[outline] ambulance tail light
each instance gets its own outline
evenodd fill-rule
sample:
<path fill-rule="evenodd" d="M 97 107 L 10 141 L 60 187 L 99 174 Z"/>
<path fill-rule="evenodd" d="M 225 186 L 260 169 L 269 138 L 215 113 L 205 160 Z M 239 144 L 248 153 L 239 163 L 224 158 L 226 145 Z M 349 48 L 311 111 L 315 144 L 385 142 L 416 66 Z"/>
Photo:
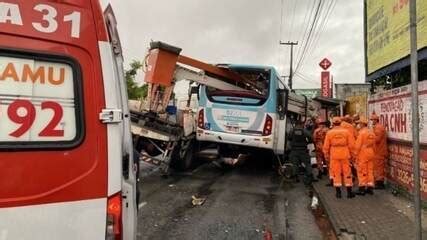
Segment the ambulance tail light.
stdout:
<path fill-rule="evenodd" d="M 201 109 L 198 114 L 198 127 L 202 129 L 204 129 L 204 109 Z"/>
<path fill-rule="evenodd" d="M 107 214 L 106 235 L 106 240 L 122 240 L 122 199 L 121 192 L 118 193 L 108 198 L 107 205 Z"/>
<path fill-rule="evenodd" d="M 271 135 L 272 132 L 273 120 L 271 116 L 267 114 L 266 117 L 266 118 L 263 130 L 263 136 L 266 136 Z"/>

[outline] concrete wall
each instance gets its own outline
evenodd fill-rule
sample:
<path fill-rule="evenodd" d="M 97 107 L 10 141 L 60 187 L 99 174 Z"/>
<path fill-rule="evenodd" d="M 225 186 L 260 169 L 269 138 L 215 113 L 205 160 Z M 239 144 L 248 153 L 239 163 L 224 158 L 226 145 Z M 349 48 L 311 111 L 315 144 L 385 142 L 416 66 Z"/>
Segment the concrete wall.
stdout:
<path fill-rule="evenodd" d="M 334 84 L 335 89 L 334 94 L 336 98 L 345 100 L 347 98 L 353 96 L 358 96 L 368 94 L 371 86 L 370 84 Z"/>
<path fill-rule="evenodd" d="M 370 84 L 335 84 L 335 97 L 346 101 L 346 105 L 344 109 L 345 114 L 349 114 L 352 115 L 357 114 L 360 116 L 365 116 L 365 117 L 369 115 L 368 110 L 368 102 L 367 100 L 369 95 L 369 91 L 371 86 Z"/>

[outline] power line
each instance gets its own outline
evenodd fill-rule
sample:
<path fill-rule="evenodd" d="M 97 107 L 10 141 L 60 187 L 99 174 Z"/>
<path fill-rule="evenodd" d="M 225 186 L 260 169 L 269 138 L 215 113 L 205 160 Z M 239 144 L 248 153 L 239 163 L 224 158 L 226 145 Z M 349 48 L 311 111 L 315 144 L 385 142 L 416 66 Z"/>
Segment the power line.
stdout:
<path fill-rule="evenodd" d="M 291 17 L 290 17 L 292 13 L 292 9 L 291 8 L 289 3 L 287 2 L 291 0 L 285 0 L 283 3 L 284 13 L 283 17 L 284 21 L 284 26 L 283 24 L 284 30 L 284 36 L 289 36 L 291 31 L 290 26 L 290 21 Z"/>
<path fill-rule="evenodd" d="M 283 12 L 284 4 L 284 0 L 281 0 L 281 9 L 280 24 L 280 40 L 281 40 L 283 32 Z"/>
<path fill-rule="evenodd" d="M 308 54 L 310 54 L 311 47 L 313 43 L 315 35 L 316 35 L 319 27 L 319 23 L 323 12 L 323 9 L 325 5 L 325 1 L 320 2 L 320 6 L 317 17 L 314 22 L 314 25 L 312 33 L 307 41 L 307 46 L 300 59 L 300 60 L 299 64 L 295 70 L 295 71 L 299 70 L 305 61 L 305 58 L 306 60 Z"/>
<path fill-rule="evenodd" d="M 308 79 L 298 74 L 295 74 L 295 77 L 307 84 L 310 85 L 318 85 L 318 83 L 313 80 Z"/>
<path fill-rule="evenodd" d="M 313 55 L 313 54 L 316 50 L 316 47 L 319 43 L 320 38 L 325 29 L 326 26 L 329 21 L 331 14 L 333 11 L 336 5 L 337 1 L 335 0 L 331 0 L 330 3 L 327 8 L 325 16 L 320 24 L 320 28 L 319 28 L 310 48 L 309 55 L 308 55 L 309 57 Z"/>
<path fill-rule="evenodd" d="M 304 17 L 303 15 L 299 15 L 302 17 L 300 17 L 301 21 L 299 21 L 301 27 L 297 28 L 299 29 L 298 39 L 301 40 L 303 39 L 304 33 L 305 35 L 307 30 L 308 31 L 309 20 L 308 17 L 313 13 L 315 5 L 315 1 L 310 0 L 308 0 L 302 1 L 306 3 L 303 7 L 301 8 L 306 9 Z M 312 10 L 309 10 L 310 9 Z"/>
<path fill-rule="evenodd" d="M 325 13 L 323 19 L 317 23 L 316 28 L 317 29 L 313 39 L 312 40 L 309 44 L 308 50 L 303 57 L 301 62 L 303 63 L 305 60 L 307 56 L 312 56 L 315 51 L 316 51 L 315 47 L 319 42 L 320 37 L 326 26 L 330 16 L 334 8 L 335 8 L 336 2 L 335 0 L 331 0 L 325 11 L 322 11 L 322 13 Z M 303 66 L 303 64 L 299 64 L 301 65 L 298 65 L 295 71 L 299 71 Z"/>
<path fill-rule="evenodd" d="M 281 0 L 280 3 L 280 22 L 279 37 L 278 41 L 280 42 L 282 40 L 283 32 L 283 18 L 284 0 Z M 278 55 L 278 63 L 281 64 L 282 62 L 282 57 L 280 45 L 277 45 L 277 49 L 279 54 Z"/>
<path fill-rule="evenodd" d="M 298 56 L 298 61 L 302 56 L 303 50 L 307 44 L 309 39 L 309 30 L 310 30 L 312 25 L 315 21 L 316 7 L 317 3 L 314 1 L 312 1 L 313 4 L 311 8 L 310 13 L 308 20 L 308 22 L 306 22 L 306 25 L 303 37 L 304 47 L 299 49 Z M 320 5 L 320 1 L 322 0 L 318 0 Z"/>
<path fill-rule="evenodd" d="M 300 79 L 304 79 L 306 81 L 310 83 L 314 83 L 317 84 L 319 83 L 315 80 L 311 79 L 307 76 L 306 75 L 299 72 L 295 73 L 296 76 L 299 76 Z"/>
<path fill-rule="evenodd" d="M 290 67 L 289 84 L 289 88 L 292 89 L 293 81 L 293 51 L 293 47 L 296 45 L 298 45 L 298 42 L 293 42 L 287 41 L 289 42 L 280 42 L 280 45 L 289 45 L 291 47 L 290 52 Z"/>
<path fill-rule="evenodd" d="M 311 7 L 310 13 L 309 15 L 307 10 L 306 15 L 307 16 L 305 16 L 303 25 L 305 25 L 306 26 L 304 32 L 302 36 L 302 40 L 301 41 L 303 46 L 305 46 L 307 39 L 306 39 L 308 32 L 311 20 L 313 18 L 316 5 L 315 1 L 312 1 L 310 0 L 312 4 Z M 299 48 L 297 52 L 297 59 L 299 59 L 301 55 L 302 52 L 301 51 L 302 48 Z M 307 18 L 308 16 L 308 20 Z"/>
<path fill-rule="evenodd" d="M 297 66 L 295 71 L 297 71 L 300 67 L 307 52 L 308 48 L 309 45 L 313 35 L 313 31 L 314 31 L 319 19 L 319 13 L 323 5 L 323 1 L 321 0 L 319 0 L 319 2 L 317 6 L 313 21 L 312 21 L 308 35 L 303 48 L 301 56 L 299 58 Z"/>
<path fill-rule="evenodd" d="M 298 0 L 294 0 L 294 2 L 292 14 L 292 19 L 290 25 L 290 31 L 289 38 L 292 42 L 293 39 L 292 36 L 293 38 L 293 32 L 295 19 L 297 4 Z"/>
<path fill-rule="evenodd" d="M 325 13 L 323 18 L 320 17 L 318 23 L 318 28 L 315 30 L 317 30 L 314 34 L 312 43 L 315 42 L 315 41 L 320 34 L 321 30 L 327 19 L 329 14 L 330 9 L 331 11 L 331 6 L 333 5 L 333 1 L 331 0 L 329 2 L 324 4 L 325 10 L 322 9 L 322 13 Z"/>
<path fill-rule="evenodd" d="M 307 56 L 311 57 L 316 50 L 315 48 L 319 43 L 319 41 L 320 37 L 325 29 L 332 13 L 336 5 L 337 1 L 335 0 L 331 0 L 326 8 L 326 11 L 321 11 L 325 13 L 323 18 L 318 25 L 319 26 L 317 31 L 314 36 L 313 40 L 309 43 L 308 52 L 307 50 L 308 55 L 307 55 L 302 58 L 302 62 L 304 62 L 304 61 Z M 303 66 L 301 63 L 295 70 L 295 71 L 299 71 Z"/>

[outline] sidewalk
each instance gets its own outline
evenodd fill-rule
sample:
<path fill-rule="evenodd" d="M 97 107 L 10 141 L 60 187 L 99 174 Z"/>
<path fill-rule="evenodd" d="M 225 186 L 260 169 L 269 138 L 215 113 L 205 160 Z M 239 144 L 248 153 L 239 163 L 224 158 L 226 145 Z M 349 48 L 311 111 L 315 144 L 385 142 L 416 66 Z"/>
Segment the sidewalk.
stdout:
<path fill-rule="evenodd" d="M 358 196 L 352 199 L 347 199 L 345 190 L 343 189 L 343 199 L 336 199 L 334 188 L 324 186 L 328 182 L 324 180 L 314 184 L 313 187 L 318 196 L 320 201 L 328 215 L 336 233 L 340 239 L 345 235 L 355 235 L 355 237 L 349 239 L 366 239 L 370 240 L 385 239 L 398 239 L 403 240 L 415 239 L 413 217 L 413 204 L 406 199 L 394 196 L 387 190 L 376 190 L 374 195 Z M 427 219 L 427 211 L 423 211 L 423 226 L 424 230 L 423 239 L 427 239 L 427 226 L 424 219 Z"/>

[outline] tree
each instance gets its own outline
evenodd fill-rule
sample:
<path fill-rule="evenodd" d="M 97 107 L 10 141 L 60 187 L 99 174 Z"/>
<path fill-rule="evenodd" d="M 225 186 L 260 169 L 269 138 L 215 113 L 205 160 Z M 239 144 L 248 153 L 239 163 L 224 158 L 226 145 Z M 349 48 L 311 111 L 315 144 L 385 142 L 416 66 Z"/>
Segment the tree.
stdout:
<path fill-rule="evenodd" d="M 143 67 L 143 63 L 140 62 L 140 61 L 134 60 L 130 63 L 130 69 L 125 71 L 125 75 L 127 86 L 128 95 L 129 99 L 133 99 L 136 100 L 147 97 L 148 87 L 147 83 L 141 86 L 138 86 L 135 80 L 136 74 L 137 76 L 137 71 L 141 69 Z"/>

